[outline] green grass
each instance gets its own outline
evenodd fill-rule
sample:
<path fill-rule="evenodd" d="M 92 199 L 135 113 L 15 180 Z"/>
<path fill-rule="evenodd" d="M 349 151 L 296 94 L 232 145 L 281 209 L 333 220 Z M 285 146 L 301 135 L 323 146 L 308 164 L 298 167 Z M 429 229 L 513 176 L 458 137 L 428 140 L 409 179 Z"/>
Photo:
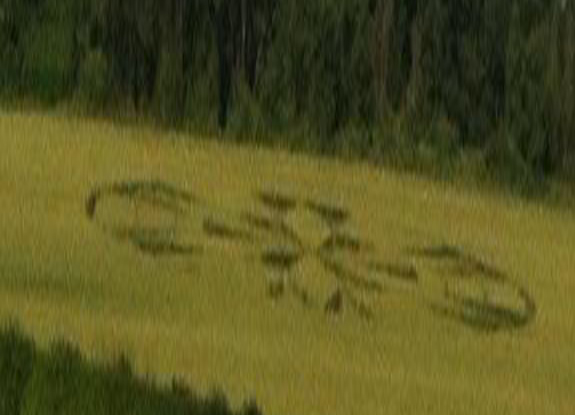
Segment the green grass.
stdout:
<path fill-rule="evenodd" d="M 571 389 L 575 378 L 573 280 L 575 217 L 571 211 L 498 195 L 484 194 L 367 166 L 261 149 L 220 144 L 150 129 L 50 116 L 9 113 L 0 116 L 0 317 L 16 319 L 44 347 L 57 337 L 71 342 L 96 362 L 127 353 L 139 374 L 148 374 L 161 383 L 175 374 L 201 394 L 221 387 L 234 408 L 253 395 L 266 413 L 460 414 L 570 414 L 575 402 Z M 91 218 L 87 206 L 94 193 L 111 186 L 132 192 L 110 192 L 97 203 Z M 527 292 L 533 308 L 520 295 Z"/>

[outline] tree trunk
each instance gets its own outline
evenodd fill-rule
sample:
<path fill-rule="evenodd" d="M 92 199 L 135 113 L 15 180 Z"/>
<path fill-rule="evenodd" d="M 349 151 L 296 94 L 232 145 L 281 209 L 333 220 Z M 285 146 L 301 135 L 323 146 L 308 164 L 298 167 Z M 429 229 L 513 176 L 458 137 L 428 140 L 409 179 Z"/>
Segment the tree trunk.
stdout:
<path fill-rule="evenodd" d="M 183 110 L 185 98 L 184 59 L 184 21 L 186 0 L 166 0 L 164 9 L 162 10 L 161 35 L 160 71 L 156 88 L 156 98 L 159 114 L 162 120 L 170 123 L 179 120 L 183 114 Z"/>
<path fill-rule="evenodd" d="M 389 112 L 391 108 L 390 103 L 387 85 L 388 82 L 390 61 L 395 58 L 391 56 L 392 32 L 395 9 L 395 0 L 380 0 L 376 8 L 375 47 L 375 52 L 373 55 L 373 61 L 375 80 L 377 91 L 376 90 L 378 113 L 378 117 L 382 120 L 389 116 Z"/>
<path fill-rule="evenodd" d="M 563 162 L 565 167 L 568 162 L 575 163 L 575 67 L 575 5 L 572 0 L 564 12 L 565 16 L 564 62 L 563 101 L 564 109 L 563 116 L 565 149 Z"/>

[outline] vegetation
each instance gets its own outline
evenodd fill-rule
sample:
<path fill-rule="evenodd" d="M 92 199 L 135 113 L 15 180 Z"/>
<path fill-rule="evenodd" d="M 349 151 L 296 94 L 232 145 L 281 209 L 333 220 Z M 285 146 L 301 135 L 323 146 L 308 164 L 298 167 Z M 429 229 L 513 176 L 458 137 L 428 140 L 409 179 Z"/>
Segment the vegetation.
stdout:
<path fill-rule="evenodd" d="M 170 388 L 159 388 L 147 380 L 140 379 L 134 374 L 128 361 L 124 357 L 106 367 L 99 367 L 83 358 L 78 350 L 66 343 L 56 343 L 47 351 L 39 350 L 33 342 L 13 326 L 0 330 L 0 412 L 4 415 L 63 415 L 67 414 L 108 415 L 148 414 L 153 415 L 255 415 L 262 414 L 253 403 L 248 404 L 240 411 L 236 412 L 231 410 L 225 398 L 218 394 L 206 399 L 198 397 L 182 384 L 174 381 Z"/>
<path fill-rule="evenodd" d="M 475 192 L 412 176 L 396 174 L 370 166 L 196 139 L 157 129 L 54 115 L 0 113 L 0 253 L 0 322 L 7 318 L 20 322 L 41 346 L 63 337 L 96 361 L 108 361 L 126 351 L 136 374 L 146 374 L 164 385 L 173 373 L 203 396 L 218 387 L 236 409 L 252 395 L 266 414 L 460 414 L 485 415 L 502 412 L 512 415 L 547 413 L 573 415 L 575 370 L 573 300 L 573 262 L 575 222 L 573 211 L 523 201 L 513 197 Z M 91 400 L 97 412 L 110 387 L 106 375 L 84 375 L 83 358 L 73 358 L 69 369 L 50 369 L 60 365 L 24 341 L 11 361 L 11 387 L 0 384 L 0 390 L 19 390 L 26 383 L 25 409 L 28 413 L 54 400 L 67 389 L 92 391 L 66 407 L 69 412 Z M 140 393 L 155 406 L 175 395 L 167 388 L 146 395 L 150 387 L 114 368 L 88 368 L 88 373 L 113 373 L 109 381 L 122 393 L 134 387 L 138 406 Z M 65 370 L 81 373 L 71 386 L 61 374 Z M 11 393 L 12 406 L 21 401 L 17 393 Z M 105 405 L 122 405 L 122 397 Z M 45 385 L 52 371 L 56 380 Z"/>
<path fill-rule="evenodd" d="M 474 160 L 478 167 L 498 180 L 527 189 L 549 177 L 563 176 L 573 170 L 575 154 L 575 2 L 571 0 L 408 0 L 342 0 L 338 1 L 266 0 L 0 0 L 0 94 L 6 99 L 27 97 L 50 104 L 70 101 L 94 111 L 145 115 L 168 125 L 189 128 L 196 132 L 225 132 L 227 136 L 264 141 L 276 140 L 325 152 L 340 152 L 408 165 L 425 164 L 448 167 L 458 160 Z"/>
<path fill-rule="evenodd" d="M 0 328 L 0 415 L 120 414 L 253 415 L 261 413 L 254 403 L 232 411 L 253 394 L 264 409 L 279 413 L 443 414 L 448 413 L 571 414 L 575 401 L 571 384 L 575 374 L 572 259 L 575 246 L 575 218 L 571 211 L 529 204 L 502 195 L 478 194 L 361 165 L 195 140 L 168 129 L 363 159 L 455 178 L 471 176 L 529 193 L 561 180 L 572 186 L 575 175 L 575 0 L 0 0 L 0 103 L 72 108 L 72 112 L 149 121 L 168 128 L 162 130 L 51 116 L 0 112 L 0 249 L 0 322 L 13 317 L 34 334 L 34 341 L 13 328 Z M 107 358 L 127 349 L 132 357 L 98 367 L 80 353 Z M 177 373 L 182 381 L 161 387 L 135 372 L 159 376 Z M 195 391 L 222 387 L 227 395 L 204 398 L 188 389 L 193 378 Z M 70 339 L 78 348 L 62 342 L 40 349 L 56 337 Z M 541 346 L 552 341 L 553 354 Z"/>

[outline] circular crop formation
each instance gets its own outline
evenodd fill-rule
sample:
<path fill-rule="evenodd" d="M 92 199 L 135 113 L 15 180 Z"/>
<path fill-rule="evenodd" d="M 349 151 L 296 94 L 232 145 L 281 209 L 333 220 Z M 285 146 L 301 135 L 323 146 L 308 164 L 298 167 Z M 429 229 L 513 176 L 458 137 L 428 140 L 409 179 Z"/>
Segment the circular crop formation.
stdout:
<path fill-rule="evenodd" d="M 312 199 L 299 199 L 277 192 L 260 192 L 255 195 L 257 208 L 247 211 L 236 211 L 232 208 L 211 206 L 189 192 L 163 182 L 127 182 L 103 186 L 94 190 L 86 200 L 86 214 L 90 220 L 115 239 L 132 245 L 143 254 L 153 257 L 199 257 L 208 250 L 216 250 L 224 245 L 232 245 L 242 252 L 246 261 L 254 261 L 254 251 L 258 259 L 255 264 L 268 270 L 268 295 L 276 301 L 289 294 L 308 308 L 321 310 L 328 315 L 335 316 L 347 311 L 372 321 L 377 315 L 374 305 L 381 297 L 391 293 L 415 296 L 419 303 L 438 315 L 482 332 L 520 329 L 533 321 L 536 314 L 536 305 L 529 293 L 494 266 L 455 246 L 442 244 L 408 248 L 397 262 L 381 262 L 375 247 L 353 229 L 351 212 L 344 208 Z M 322 296 L 313 295 L 298 267 L 304 261 L 315 261 L 323 269 L 327 293 Z M 309 220 L 304 227 L 294 226 L 294 219 Z"/>

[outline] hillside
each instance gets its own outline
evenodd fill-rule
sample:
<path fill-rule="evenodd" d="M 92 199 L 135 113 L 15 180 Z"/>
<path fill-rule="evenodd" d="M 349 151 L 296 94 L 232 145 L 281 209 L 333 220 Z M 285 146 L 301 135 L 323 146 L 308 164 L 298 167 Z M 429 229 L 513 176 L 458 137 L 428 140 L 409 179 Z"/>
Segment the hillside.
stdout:
<path fill-rule="evenodd" d="M 151 129 L 52 116 L 3 113 L 0 122 L 0 317 L 17 319 L 42 345 L 56 338 L 68 339 L 89 356 L 105 361 L 126 352 L 138 372 L 165 381 L 175 374 L 202 392 L 220 386 L 235 406 L 253 396 L 265 413 L 276 414 L 458 414 L 570 414 L 575 403 L 571 387 L 575 378 L 573 280 L 575 220 L 573 213 L 501 196 L 489 196 L 367 166 L 196 139 Z"/>

